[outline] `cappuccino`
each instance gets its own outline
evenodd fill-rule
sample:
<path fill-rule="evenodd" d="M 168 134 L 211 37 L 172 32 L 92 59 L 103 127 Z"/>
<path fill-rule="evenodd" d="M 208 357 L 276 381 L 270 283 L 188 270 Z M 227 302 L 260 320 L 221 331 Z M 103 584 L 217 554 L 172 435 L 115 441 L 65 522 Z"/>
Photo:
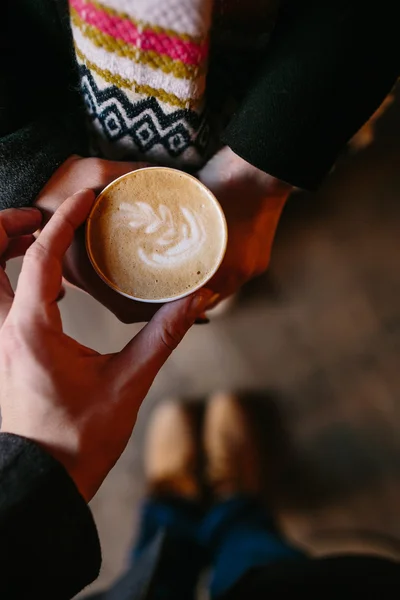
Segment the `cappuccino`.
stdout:
<path fill-rule="evenodd" d="M 183 297 L 204 286 L 217 270 L 222 261 L 226 249 L 227 233 L 225 218 L 220 206 L 210 191 L 195 178 L 180 171 L 162 167 L 150 167 L 129 173 L 112 182 L 98 197 L 88 219 L 86 237 L 88 253 L 94 267 L 105 282 L 121 294 L 140 301 L 155 302 L 165 302 Z"/>

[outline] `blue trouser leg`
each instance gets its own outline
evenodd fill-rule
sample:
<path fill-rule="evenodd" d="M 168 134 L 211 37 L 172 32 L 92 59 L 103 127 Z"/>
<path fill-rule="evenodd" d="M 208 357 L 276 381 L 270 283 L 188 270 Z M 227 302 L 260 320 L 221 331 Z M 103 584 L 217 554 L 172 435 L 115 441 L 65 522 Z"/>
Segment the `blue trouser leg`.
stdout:
<path fill-rule="evenodd" d="M 163 536 L 157 558 L 157 564 L 153 577 L 151 598 L 155 600 L 189 600 L 193 598 L 199 574 L 204 565 L 203 552 L 197 541 L 197 534 L 203 513 L 201 507 L 197 503 L 178 498 L 173 498 L 166 500 L 147 500 L 142 509 L 139 534 L 136 544 L 132 552 L 132 563 L 138 563 L 142 556 L 158 536 Z"/>
<path fill-rule="evenodd" d="M 211 598 L 216 598 L 227 591 L 251 568 L 287 560 L 306 560 L 305 555 L 292 547 L 283 539 L 275 529 L 272 520 L 255 500 L 237 496 L 216 505 L 208 514 L 203 521 L 200 531 L 200 538 L 203 545 L 207 550 L 212 567 L 211 590 Z"/>

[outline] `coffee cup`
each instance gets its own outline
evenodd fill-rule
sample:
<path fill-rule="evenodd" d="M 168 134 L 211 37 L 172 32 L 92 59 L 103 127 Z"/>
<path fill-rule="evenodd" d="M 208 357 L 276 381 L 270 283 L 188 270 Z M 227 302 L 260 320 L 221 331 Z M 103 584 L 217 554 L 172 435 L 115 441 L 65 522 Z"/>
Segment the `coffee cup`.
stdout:
<path fill-rule="evenodd" d="M 140 302 L 157 303 L 169 302 L 189 295 L 206 285 L 221 265 L 227 247 L 227 226 L 222 208 L 210 190 L 194 177 L 178 170 L 164 167 L 148 167 L 125 174 L 109 184 L 98 196 L 87 221 L 86 234 L 86 247 L 91 262 L 98 275 L 113 289 L 124 296 Z"/>

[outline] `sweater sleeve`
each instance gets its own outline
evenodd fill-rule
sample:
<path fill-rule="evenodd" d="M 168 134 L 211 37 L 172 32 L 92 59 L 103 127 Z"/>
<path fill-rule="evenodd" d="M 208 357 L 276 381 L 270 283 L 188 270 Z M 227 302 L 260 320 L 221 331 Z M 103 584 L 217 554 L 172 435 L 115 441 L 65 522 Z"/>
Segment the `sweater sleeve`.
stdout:
<path fill-rule="evenodd" d="M 397 3 L 393 0 L 381 0 L 372 11 L 363 0 L 322 0 L 306 1 L 294 0 L 286 3 L 277 25 L 263 65 L 245 99 L 224 133 L 224 142 L 237 154 L 255 166 L 276 177 L 299 187 L 312 189 L 316 188 L 329 171 L 342 148 L 379 106 L 394 84 L 400 69 L 400 54 L 398 50 L 397 16 Z"/>
<path fill-rule="evenodd" d="M 85 154 L 86 143 L 82 138 L 82 131 L 77 125 L 75 115 L 59 115 L 51 113 L 26 124 L 19 129 L 0 138 L 0 210 L 31 205 L 42 188 L 57 168 L 72 154 Z"/>
<path fill-rule="evenodd" d="M 0 209 L 31 205 L 43 186 L 60 164 L 72 154 L 85 154 L 87 150 L 87 140 L 72 41 L 66 0 L 3 0 L 0 22 Z"/>
<path fill-rule="evenodd" d="M 29 440 L 9 434 L 0 434 L 0 572 L 2 596 L 9 600 L 26 598 L 57 599 L 70 599 L 98 576 L 101 561 L 100 546 L 96 528 L 89 509 L 67 473 L 59 463 L 38 446 Z"/>

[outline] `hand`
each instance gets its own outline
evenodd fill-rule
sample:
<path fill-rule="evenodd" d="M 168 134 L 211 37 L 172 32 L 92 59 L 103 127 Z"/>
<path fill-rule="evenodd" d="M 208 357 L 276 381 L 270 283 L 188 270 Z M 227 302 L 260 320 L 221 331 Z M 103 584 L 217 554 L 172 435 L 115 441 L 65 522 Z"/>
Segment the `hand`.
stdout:
<path fill-rule="evenodd" d="M 228 248 L 223 262 L 215 277 L 207 284 L 213 291 L 220 294 L 219 301 L 237 292 L 244 283 L 265 271 L 268 266 L 275 233 L 281 213 L 292 187 L 270 176 L 254 167 L 225 147 L 212 158 L 199 173 L 198 177 L 214 194 L 222 206 L 228 224 Z"/>
<path fill-rule="evenodd" d="M 67 197 L 84 188 L 92 188 L 98 193 L 113 180 L 130 171 L 147 166 L 147 163 L 116 162 L 94 158 L 84 158 L 73 156 L 63 163 L 53 175 L 41 192 L 35 203 L 37 207 L 41 209 L 47 222 Z M 85 231 L 83 226 L 76 232 L 73 242 L 65 255 L 63 270 L 66 280 L 88 293 L 115 314 L 120 321 L 127 323 L 147 321 L 154 315 L 158 306 L 136 302 L 124 297 L 113 290 L 102 281 L 93 268 L 86 251 L 85 242 Z"/>
<path fill-rule="evenodd" d="M 62 281 L 62 261 L 76 230 L 86 219 L 94 200 L 94 192 L 86 190 L 66 200 L 52 218 L 26 253 L 15 297 L 4 271 L 0 269 L 0 402 L 2 417 L 1 431 L 23 436 L 36 442 L 62 463 L 87 501 L 91 499 L 125 448 L 132 431 L 140 405 L 160 368 L 209 301 L 211 293 L 204 290 L 193 296 L 163 306 L 154 317 L 120 353 L 105 355 L 83 346 L 63 333 L 61 318 L 56 301 Z M 41 218 L 39 210 L 7 210 L 0 214 L 0 250 L 3 259 L 19 253 L 32 243 L 32 236 L 28 239 L 22 234 L 30 234 L 39 226 Z"/>

